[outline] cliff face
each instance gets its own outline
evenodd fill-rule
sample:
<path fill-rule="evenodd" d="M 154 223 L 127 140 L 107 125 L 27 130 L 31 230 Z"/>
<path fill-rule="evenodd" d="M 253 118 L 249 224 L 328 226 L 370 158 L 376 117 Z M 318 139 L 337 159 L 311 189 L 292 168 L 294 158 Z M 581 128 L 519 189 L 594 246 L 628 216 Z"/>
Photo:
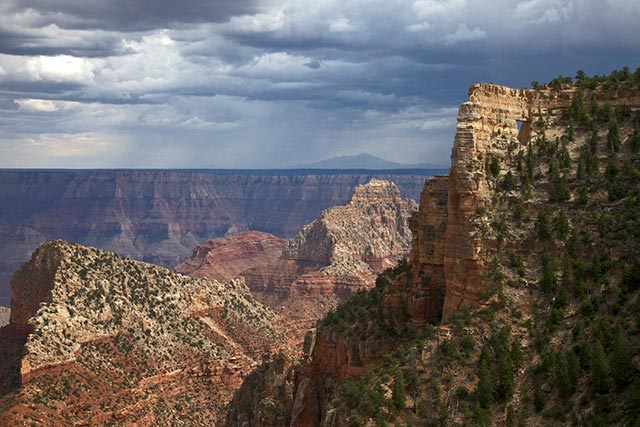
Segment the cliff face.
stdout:
<path fill-rule="evenodd" d="M 317 263 L 323 266 L 323 271 L 340 275 L 342 267 L 351 272 L 372 270 L 377 273 L 390 266 L 395 265 L 399 256 L 407 252 L 411 239 L 411 233 L 407 226 L 408 217 L 418 208 L 412 199 L 402 199 L 398 186 L 388 181 L 373 179 L 366 184 L 355 188 L 349 201 L 343 206 L 338 206 L 323 211 L 320 216 L 290 240 L 283 254 L 285 258 L 310 264 Z"/>
<path fill-rule="evenodd" d="M 535 138 L 560 138 L 568 128 L 558 126 L 555 121 L 571 107 L 577 88 L 571 87 L 561 91 L 541 90 L 518 90 L 490 84 L 476 84 L 469 89 L 469 100 L 460 106 L 456 133 L 453 147 L 448 189 L 447 223 L 443 245 L 445 286 L 446 292 L 443 308 L 443 316 L 450 316 L 463 306 L 474 306 L 491 285 L 491 264 L 504 237 L 500 232 L 486 232 L 486 228 L 510 210 L 510 206 L 497 199 L 498 184 L 514 166 L 519 156 L 522 161 L 526 149 Z M 602 107 L 614 107 L 637 108 L 640 104 L 640 96 L 636 90 L 624 91 L 602 91 L 591 94 L 592 101 Z M 438 217 L 440 209 L 433 211 L 427 206 L 420 214 L 423 223 L 433 214 Z M 537 127 L 535 122 L 546 116 L 547 127 Z M 513 236 L 512 246 L 517 247 L 519 236 Z M 532 205 L 542 200 L 531 200 Z"/>
<path fill-rule="evenodd" d="M 439 176 L 426 181 L 421 196 L 419 210 L 412 216 L 410 224 L 413 235 L 410 260 L 413 274 L 409 286 L 398 288 L 393 296 L 387 297 L 406 300 L 413 329 L 420 329 L 428 323 L 435 323 L 439 321 L 442 315 L 446 286 L 444 263 L 445 248 L 447 244 L 446 235 L 448 220 L 448 196 L 449 178 L 445 176 Z"/>
<path fill-rule="evenodd" d="M 377 174 L 312 174 L 304 175 L 286 174 L 226 174 L 168 171 L 0 171 L 0 202 L 9 208 L 0 210 L 0 299 L 0 305 L 7 304 L 9 276 L 25 261 L 41 242 L 59 238 L 114 251 L 123 256 L 171 267 L 186 259 L 199 242 L 245 230 L 260 230 L 283 237 L 290 237 L 315 218 L 324 209 L 346 202 L 353 189 L 376 176 L 395 182 L 405 196 L 417 199 L 426 176 Z"/>
<path fill-rule="evenodd" d="M 492 244 L 474 233 L 473 218 L 477 215 L 478 209 L 490 207 L 493 192 L 489 182 L 486 178 L 486 163 L 496 160 L 503 165 L 506 161 L 509 153 L 508 146 L 518 135 L 517 121 L 528 123 L 522 129 L 529 129 L 528 124 L 534 104 L 529 102 L 526 91 L 491 85 L 474 85 L 469 92 L 469 101 L 460 106 L 457 127 L 451 159 L 448 194 L 448 211 L 444 250 L 445 287 L 446 291 L 443 312 L 445 316 L 450 315 L 463 304 L 472 305 L 476 303 L 487 287 L 484 269 L 487 265 L 484 248 Z M 505 138 L 493 138 L 498 134 Z M 529 137 L 522 135 L 526 142 Z"/>
<path fill-rule="evenodd" d="M 283 320 L 253 299 L 242 280 L 222 284 L 213 280 L 189 278 L 162 268 L 120 257 L 112 253 L 59 241 L 54 241 L 42 245 L 13 277 L 11 323 L 0 330 L 1 355 L 0 425 L 30 425 L 30 420 L 36 420 L 44 425 L 166 425 L 186 422 L 192 425 L 212 425 L 218 412 L 265 351 L 274 351 L 287 346 L 286 337 L 278 328 L 284 326 Z"/>

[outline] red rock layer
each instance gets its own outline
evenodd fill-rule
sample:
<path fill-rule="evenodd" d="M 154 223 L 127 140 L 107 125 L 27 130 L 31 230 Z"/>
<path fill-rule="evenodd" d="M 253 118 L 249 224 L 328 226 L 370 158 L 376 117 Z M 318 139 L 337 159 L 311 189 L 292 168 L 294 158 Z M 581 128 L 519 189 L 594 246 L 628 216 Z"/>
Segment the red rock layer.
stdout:
<path fill-rule="evenodd" d="M 260 267 L 276 261 L 282 253 L 285 246 L 286 240 L 267 233 L 255 231 L 238 232 L 230 237 L 211 239 L 198 245 L 190 258 L 176 267 L 176 271 L 194 277 L 206 277 L 225 282 L 238 276 L 244 271 L 253 267 Z"/>

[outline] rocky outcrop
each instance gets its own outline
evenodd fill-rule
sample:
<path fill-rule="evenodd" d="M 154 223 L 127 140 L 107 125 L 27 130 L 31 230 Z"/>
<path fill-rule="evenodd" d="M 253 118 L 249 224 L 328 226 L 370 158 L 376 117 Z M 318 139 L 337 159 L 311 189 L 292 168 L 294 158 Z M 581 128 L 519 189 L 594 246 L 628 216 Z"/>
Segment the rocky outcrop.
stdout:
<path fill-rule="evenodd" d="M 496 161 L 503 166 L 510 153 L 509 146 L 517 139 L 519 132 L 517 122 L 529 123 L 535 108 L 530 92 L 493 85 L 473 85 L 469 92 L 469 101 L 461 105 L 458 114 L 458 121 L 451 159 L 448 194 L 448 211 L 444 250 L 444 271 L 446 292 L 443 310 L 445 316 L 450 315 L 462 305 L 475 305 L 487 288 L 485 268 L 488 264 L 484 248 L 492 246 L 492 242 L 488 242 L 475 232 L 473 221 L 478 212 L 491 206 L 493 192 L 492 181 L 487 178 L 487 164 Z M 530 135 L 520 137 L 527 142 Z M 531 129 L 528 124 L 521 129 Z M 429 216 L 428 210 L 424 213 Z"/>
<path fill-rule="evenodd" d="M 387 297 L 389 302 L 393 299 L 406 301 L 412 329 L 418 330 L 428 323 L 436 323 L 441 319 L 446 287 L 444 264 L 445 248 L 447 243 L 448 205 L 448 196 L 449 178 L 445 176 L 438 176 L 426 181 L 421 196 L 419 210 L 412 216 L 410 224 L 413 235 L 410 260 L 412 271 L 412 278 L 409 282 L 409 286 L 398 287 L 395 293 Z"/>
<path fill-rule="evenodd" d="M 442 313 L 447 318 L 463 305 L 474 306 L 491 285 L 490 280 L 491 272 L 489 267 L 499 245 L 500 235 L 485 232 L 486 224 L 498 220 L 501 213 L 509 209 L 501 205 L 494 198 L 497 185 L 514 165 L 516 153 L 521 152 L 535 137 L 560 138 L 566 131 L 565 127 L 546 130 L 535 126 L 534 122 L 542 117 L 552 117 L 560 115 L 569 108 L 576 93 L 574 85 L 559 91 L 547 90 L 520 90 L 489 84 L 476 84 L 469 89 L 469 101 L 460 106 L 449 177 L 448 214 L 444 262 L 446 285 L 446 294 Z M 640 97 L 636 91 L 596 91 L 589 94 L 590 99 L 602 106 L 618 106 L 635 107 L 640 106 Z M 490 163 L 496 163 L 498 174 L 492 177 L 488 171 Z M 489 216 L 482 218 L 484 212 L 492 212 Z M 431 213 L 427 210 L 423 213 L 428 217 Z"/>
<path fill-rule="evenodd" d="M 0 306 L 0 328 L 8 324 L 9 323 L 10 313 L 11 310 L 7 307 L 4 307 Z"/>
<path fill-rule="evenodd" d="M 191 257 L 183 263 L 179 264 L 176 268 L 177 272 L 194 277 L 202 277 L 211 278 L 223 282 L 231 280 L 250 268 L 260 268 L 276 261 L 280 256 L 286 244 L 286 240 L 267 233 L 254 231 L 238 232 L 230 237 L 212 239 L 200 244 L 195 248 Z"/>
<path fill-rule="evenodd" d="M 337 206 L 323 211 L 318 218 L 308 225 L 288 242 L 281 257 L 277 262 L 261 267 L 252 268 L 242 273 L 255 297 L 287 317 L 300 321 L 302 331 L 336 305 L 338 301 L 358 290 L 373 287 L 377 273 L 396 264 L 400 258 L 408 255 L 411 238 L 408 220 L 417 207 L 413 200 L 402 198 L 398 189 L 393 183 L 373 178 L 369 183 L 356 187 L 349 201 L 343 206 Z"/>
<path fill-rule="evenodd" d="M 0 424 L 20 426 L 35 420 L 46 425 L 167 425 L 185 422 L 192 425 L 212 425 L 219 410 L 228 400 L 245 375 L 255 367 L 265 351 L 276 351 L 287 346 L 284 322 L 271 311 L 255 301 L 242 279 L 223 284 L 214 280 L 189 278 L 162 268 L 120 257 L 113 253 L 54 240 L 42 245 L 13 277 L 11 324 L 0 330 L 0 342 L 12 344 L 13 348 L 3 347 L 0 363 L 3 387 L 11 382 L 12 367 L 17 367 L 18 381 L 14 390 L 3 389 L 0 398 Z M 23 349 L 14 350 L 22 342 Z"/>
<path fill-rule="evenodd" d="M 332 274 L 340 275 L 346 272 L 363 271 L 378 272 L 397 263 L 398 257 L 406 253 L 411 241 L 411 233 L 407 226 L 408 217 L 418 208 L 412 199 L 402 199 L 400 192 L 396 185 L 388 181 L 373 179 L 366 184 L 355 188 L 349 201 L 343 206 L 339 206 L 323 211 L 318 218 L 308 225 L 290 241 L 283 254 L 285 258 L 308 264 L 319 264 L 323 266 L 323 271 Z"/>

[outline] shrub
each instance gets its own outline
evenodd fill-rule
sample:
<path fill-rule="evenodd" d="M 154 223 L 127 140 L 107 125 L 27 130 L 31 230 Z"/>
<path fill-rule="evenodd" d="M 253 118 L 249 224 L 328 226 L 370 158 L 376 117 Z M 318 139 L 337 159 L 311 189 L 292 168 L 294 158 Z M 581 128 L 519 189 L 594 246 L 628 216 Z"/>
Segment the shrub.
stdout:
<path fill-rule="evenodd" d="M 494 178 L 497 178 L 500 172 L 500 164 L 498 160 L 494 158 L 487 165 L 487 170 L 488 174 Z"/>

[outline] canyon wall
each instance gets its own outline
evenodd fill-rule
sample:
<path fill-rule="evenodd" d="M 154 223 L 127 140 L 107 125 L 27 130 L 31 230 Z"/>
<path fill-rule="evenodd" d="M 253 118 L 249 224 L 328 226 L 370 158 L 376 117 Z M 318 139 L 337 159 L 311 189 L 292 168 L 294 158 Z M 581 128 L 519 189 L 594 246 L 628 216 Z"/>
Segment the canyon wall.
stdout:
<path fill-rule="evenodd" d="M 16 171 L 0 171 L 0 200 L 4 208 L 0 213 L 0 305 L 8 305 L 8 283 L 11 275 L 30 255 L 39 244 L 47 240 L 62 239 L 114 251 L 121 255 L 173 268 L 190 255 L 197 244 L 211 238 L 220 237 L 244 230 L 264 231 L 281 237 L 291 237 L 324 209 L 346 202 L 355 187 L 377 177 L 394 182 L 405 197 L 417 198 L 427 175 L 377 172 L 293 172 L 289 171 L 233 173 L 174 171 Z"/>

